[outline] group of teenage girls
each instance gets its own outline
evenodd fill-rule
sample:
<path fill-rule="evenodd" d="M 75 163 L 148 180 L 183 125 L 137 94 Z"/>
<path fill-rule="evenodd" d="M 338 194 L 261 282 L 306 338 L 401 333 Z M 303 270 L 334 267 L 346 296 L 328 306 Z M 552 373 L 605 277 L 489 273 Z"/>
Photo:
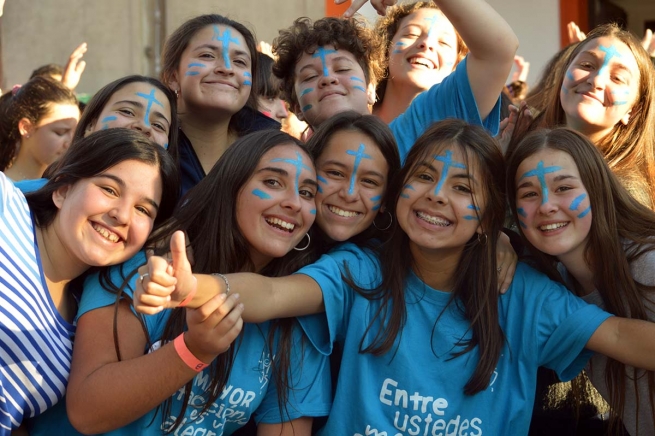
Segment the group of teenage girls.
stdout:
<path fill-rule="evenodd" d="M 73 95 L 54 80 L 36 78 L 0 98 L 0 336 L 0 432 L 39 434 L 151 434 L 368 435 L 529 434 L 539 367 L 552 369 L 563 382 L 583 372 L 610 405 L 608 434 L 655 434 L 655 327 L 653 313 L 653 164 L 655 70 L 635 37 L 610 24 L 596 29 L 566 55 L 544 95 L 551 96 L 527 130 L 517 128 L 504 156 L 494 136 L 499 133 L 501 92 L 519 42 L 507 23 L 483 0 L 439 0 L 393 6 L 372 31 L 355 18 L 298 19 L 276 39 L 273 72 L 280 81 L 281 96 L 311 131 L 306 144 L 279 130 L 279 123 L 257 110 L 258 58 L 254 36 L 244 25 L 219 15 L 203 15 L 187 21 L 168 38 L 163 52 L 161 81 L 134 75 L 113 81 L 94 96 L 80 116 Z M 521 243 L 512 248 L 503 227 L 514 227 Z"/>

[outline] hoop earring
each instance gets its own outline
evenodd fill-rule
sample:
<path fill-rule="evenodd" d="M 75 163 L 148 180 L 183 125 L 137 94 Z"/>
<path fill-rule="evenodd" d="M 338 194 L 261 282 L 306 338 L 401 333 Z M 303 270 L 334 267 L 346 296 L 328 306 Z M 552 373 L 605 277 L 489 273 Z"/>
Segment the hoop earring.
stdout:
<path fill-rule="evenodd" d="M 383 228 L 378 227 L 374 218 L 373 225 L 376 229 L 377 229 L 381 231 L 385 231 L 389 229 L 391 226 L 393 222 L 393 217 L 389 210 L 386 210 L 384 213 L 389 215 L 390 218 L 387 226 Z M 377 220 L 377 215 L 376 218 Z"/>
<path fill-rule="evenodd" d="M 478 241 L 482 246 L 486 245 L 487 241 L 488 238 L 486 233 L 478 233 Z"/>
<path fill-rule="evenodd" d="M 309 234 L 307 232 L 305 236 L 307 237 L 308 241 L 306 245 L 307 246 L 301 247 L 303 248 L 294 247 L 294 250 L 299 251 L 303 251 L 307 249 L 310 245 L 311 241 L 311 238 Z"/>

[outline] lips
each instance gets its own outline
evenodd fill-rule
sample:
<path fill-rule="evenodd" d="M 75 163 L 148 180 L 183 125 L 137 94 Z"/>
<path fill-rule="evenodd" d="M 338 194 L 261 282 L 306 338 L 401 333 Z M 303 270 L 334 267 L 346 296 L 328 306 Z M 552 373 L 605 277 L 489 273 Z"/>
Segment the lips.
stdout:
<path fill-rule="evenodd" d="M 345 210 L 338 207 L 332 205 L 328 205 L 327 207 L 332 213 L 337 215 L 341 217 L 349 218 L 361 215 L 362 214 L 361 212 Z"/>
<path fill-rule="evenodd" d="M 285 231 L 289 233 L 293 233 L 294 229 L 296 228 L 297 224 L 277 217 L 265 217 L 265 221 L 271 226 L 280 230 Z"/>
<path fill-rule="evenodd" d="M 601 105 L 604 105 L 603 101 L 597 96 L 596 95 L 589 92 L 582 92 L 578 93 L 585 97 L 598 101 Z"/>
<path fill-rule="evenodd" d="M 235 84 L 228 81 L 222 80 L 210 80 L 206 81 L 201 82 L 209 85 L 221 85 L 228 86 L 232 88 L 237 89 L 237 87 Z"/>
<path fill-rule="evenodd" d="M 570 222 L 557 222 L 555 223 L 551 223 L 538 226 L 539 229 L 544 232 L 551 232 L 562 228 L 567 226 Z"/>
<path fill-rule="evenodd" d="M 412 56 L 407 59 L 408 63 L 424 67 L 428 69 L 433 69 L 437 68 L 437 65 L 433 61 L 426 57 L 422 56 Z"/>
<path fill-rule="evenodd" d="M 319 101 L 321 101 L 327 98 L 334 96 L 341 96 L 345 95 L 341 92 L 337 91 L 328 91 L 330 92 L 326 92 L 320 96 Z"/>

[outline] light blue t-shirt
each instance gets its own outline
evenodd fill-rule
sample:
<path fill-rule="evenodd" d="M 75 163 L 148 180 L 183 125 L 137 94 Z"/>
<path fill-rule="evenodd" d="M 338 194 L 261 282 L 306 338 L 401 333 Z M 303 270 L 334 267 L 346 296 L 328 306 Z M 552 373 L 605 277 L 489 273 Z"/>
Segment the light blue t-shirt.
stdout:
<path fill-rule="evenodd" d="M 389 126 L 392 131 L 397 142 L 402 164 L 404 162 L 411 148 L 419 137 L 435 122 L 451 118 L 461 119 L 471 124 L 483 126 L 493 137 L 498 134 L 500 119 L 500 98 L 485 120 L 481 119 L 477 105 L 470 86 L 467 71 L 467 57 L 458 64 L 455 71 L 449 75 L 440 83 L 434 85 L 428 90 L 423 92 L 416 97 L 405 112 L 393 120 Z"/>
<path fill-rule="evenodd" d="M 240 336 L 232 345 L 237 351 L 228 382 L 220 396 L 205 415 L 198 416 L 201 408 L 187 407 L 184 424 L 173 434 L 205 434 L 228 435 L 245 425 L 252 416 L 257 423 L 277 423 L 306 416 L 312 417 L 327 416 L 331 405 L 331 383 L 329 371 L 329 359 L 317 351 L 304 337 L 300 328 L 294 328 L 289 383 L 293 386 L 289 391 L 285 410 L 280 411 L 271 364 L 273 356 L 268 345 L 270 322 L 258 324 L 245 324 Z M 171 425 L 181 409 L 184 392 L 183 386 L 175 395 L 170 415 L 162 421 L 162 408 L 152 411 L 129 425 L 106 434 L 112 435 L 162 435 L 161 422 Z M 94 309 L 114 304 L 117 297 L 100 286 L 97 276 L 91 276 L 85 283 L 83 295 L 77 318 Z M 63 407 L 36 421 L 30 435 L 77 434 L 69 423 Z M 156 348 L 171 311 L 167 310 L 155 315 L 143 317 L 150 338 Z M 122 277 L 145 263 L 145 256 L 141 253 L 124 264 L 111 269 L 113 283 L 119 284 L 123 281 Z M 209 384 L 209 367 L 196 376 L 193 381 L 193 390 L 189 403 L 200 405 L 203 393 Z M 134 275 L 126 292 L 130 297 L 138 275 Z"/>
<path fill-rule="evenodd" d="M 35 191 L 43 187 L 49 180 L 45 178 L 40 178 L 38 179 L 28 179 L 14 182 L 14 184 L 19 190 L 25 194 Z"/>
<path fill-rule="evenodd" d="M 592 353 L 583 349 L 594 331 L 610 315 L 595 306 L 586 304 L 561 286 L 526 265 L 519 263 L 510 290 L 498 299 L 499 321 L 507 339 L 487 389 L 473 396 L 464 395 L 463 390 L 478 361 L 478 348 L 453 359 L 451 354 L 462 349 L 455 343 L 470 338 L 469 323 L 455 304 L 448 305 L 451 294 L 430 288 L 412 273 L 406 279 L 405 298 L 407 315 L 405 325 L 390 352 L 378 357 L 359 352 L 362 338 L 364 347 L 370 344 L 378 331 L 377 327 L 365 332 L 381 302 L 364 298 L 343 282 L 341 274 L 346 263 L 360 287 L 370 288 L 380 283 L 382 272 L 373 254 L 352 244 L 345 244 L 298 272 L 313 278 L 322 288 L 326 313 L 298 319 L 316 348 L 325 353 L 331 353 L 332 342 L 338 342 L 344 349 L 332 410 L 321 435 L 494 435 L 527 434 L 535 395 L 537 369 L 540 365 L 552 368 L 566 381 L 581 372 Z"/>

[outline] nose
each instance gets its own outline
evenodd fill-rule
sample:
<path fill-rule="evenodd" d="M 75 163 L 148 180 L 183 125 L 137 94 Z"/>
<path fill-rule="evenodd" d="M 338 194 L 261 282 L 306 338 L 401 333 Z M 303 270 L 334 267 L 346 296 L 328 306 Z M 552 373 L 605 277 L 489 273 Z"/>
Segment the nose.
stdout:
<path fill-rule="evenodd" d="M 233 74 L 233 66 L 228 56 L 223 55 L 221 58 L 216 61 L 216 65 L 213 71 L 218 74 L 229 75 Z"/>
<path fill-rule="evenodd" d="M 557 211 L 557 207 L 555 203 L 551 201 L 552 200 L 548 197 L 548 193 L 546 192 L 542 197 L 542 202 L 538 209 L 539 213 L 543 215 L 548 215 L 553 213 Z"/>
<path fill-rule="evenodd" d="M 428 200 L 434 202 L 441 204 L 447 204 L 448 200 L 445 194 L 445 190 L 442 185 L 442 181 L 439 181 L 435 186 L 427 191 L 426 194 Z"/>
<path fill-rule="evenodd" d="M 273 108 L 273 113 L 276 119 L 281 120 L 288 117 L 288 112 L 286 108 L 285 102 L 281 99 L 277 98 Z"/>
<path fill-rule="evenodd" d="M 320 88 L 336 84 L 338 84 L 338 79 L 328 71 L 327 70 L 328 74 L 326 75 L 322 75 L 319 79 L 318 84 L 319 88 Z"/>
<path fill-rule="evenodd" d="M 354 174 L 348 181 L 344 181 L 339 191 L 339 196 L 347 202 L 352 202 L 356 201 L 359 197 L 359 187 L 356 182 Z"/>
<path fill-rule="evenodd" d="M 300 196 L 298 192 L 298 189 L 294 187 L 294 188 L 287 190 L 286 194 L 282 202 L 281 201 L 281 206 L 285 209 L 295 212 L 300 212 L 302 205 Z"/>
<path fill-rule="evenodd" d="M 430 33 L 423 33 L 419 39 L 419 48 L 430 51 L 434 51 L 435 49 L 435 42 L 436 38 L 431 38 L 429 34 Z"/>
<path fill-rule="evenodd" d="M 591 73 L 588 77 L 587 81 L 596 89 L 604 89 L 609 76 L 606 72 L 607 68 L 601 68 L 595 72 Z"/>
<path fill-rule="evenodd" d="M 109 212 L 109 216 L 114 220 L 116 224 L 123 225 L 127 224 L 129 221 L 131 210 L 131 206 L 124 201 L 117 201 Z"/>
<path fill-rule="evenodd" d="M 149 122 L 148 122 L 144 120 L 135 120 L 131 127 L 133 130 L 137 130 L 145 135 L 150 138 L 152 134 L 152 127 Z"/>

